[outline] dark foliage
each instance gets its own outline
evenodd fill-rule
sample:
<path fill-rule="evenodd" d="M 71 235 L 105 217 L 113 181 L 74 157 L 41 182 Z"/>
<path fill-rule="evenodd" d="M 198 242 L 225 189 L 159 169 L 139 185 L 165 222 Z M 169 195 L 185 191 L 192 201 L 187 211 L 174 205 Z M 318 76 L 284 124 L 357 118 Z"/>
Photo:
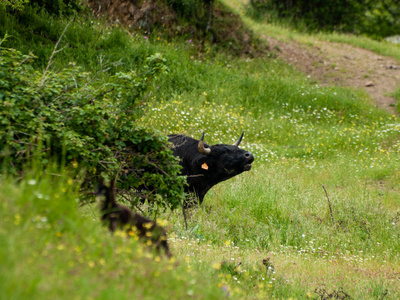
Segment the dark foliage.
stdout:
<path fill-rule="evenodd" d="M 277 18 L 291 20 L 296 27 L 303 26 L 308 30 L 333 30 L 357 34 L 361 33 L 365 33 L 373 37 L 382 37 L 397 34 L 400 28 L 400 4 L 399 0 L 362 0 L 358 1 L 354 0 L 314 0 L 310 1 L 304 0 L 287 0 L 283 1 L 275 0 L 251 0 L 252 15 L 258 18 L 264 14 L 268 14 Z"/>
<path fill-rule="evenodd" d="M 328 292 L 325 287 L 324 285 L 321 286 L 315 289 L 314 293 L 318 295 L 317 296 L 315 299 L 325 300 L 332 299 L 336 299 L 345 300 L 345 299 L 349 300 L 354 299 L 347 293 L 346 293 L 342 287 L 337 290 L 333 290 L 332 292 Z"/>
<path fill-rule="evenodd" d="M 69 16 L 73 14 L 74 12 L 78 12 L 82 10 L 83 8 L 79 0 L 30 0 L 29 2 L 33 5 L 45 10 L 51 14 L 57 16 Z"/>
<path fill-rule="evenodd" d="M 326 1 L 322 0 L 314 0 L 310 1 L 304 0 L 293 0 L 277 1 L 279 0 L 261 1 L 254 0 L 251 2 L 253 6 L 257 6 L 267 9 L 272 9 L 278 13 L 278 17 L 283 18 L 291 17 L 295 19 L 300 19 L 305 22 L 306 25 L 318 29 L 322 28 L 331 30 L 338 29 L 349 31 L 354 28 L 355 23 L 357 22 L 360 15 L 365 13 L 368 9 L 370 4 L 370 0 L 363 0 L 359 1 L 351 0 L 330 0 Z"/>
<path fill-rule="evenodd" d="M 361 32 L 365 33 L 372 37 L 377 38 L 386 37 L 394 35 L 398 35 L 400 31 L 400 0 L 380 0 L 378 1 L 371 1 L 372 3 L 371 8 L 366 14 L 362 24 Z"/>

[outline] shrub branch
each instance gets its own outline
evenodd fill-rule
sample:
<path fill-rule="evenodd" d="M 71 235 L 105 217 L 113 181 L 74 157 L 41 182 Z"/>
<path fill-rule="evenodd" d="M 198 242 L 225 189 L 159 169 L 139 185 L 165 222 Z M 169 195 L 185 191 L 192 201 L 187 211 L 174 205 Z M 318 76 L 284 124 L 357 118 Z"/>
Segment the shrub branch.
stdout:
<path fill-rule="evenodd" d="M 330 200 L 328 196 L 327 190 L 326 189 L 324 185 L 322 185 L 323 189 L 324 189 L 325 193 L 328 203 L 328 204 L 330 211 L 330 212 L 331 217 L 332 221 L 333 226 L 335 223 L 333 215 L 333 213 Z"/>

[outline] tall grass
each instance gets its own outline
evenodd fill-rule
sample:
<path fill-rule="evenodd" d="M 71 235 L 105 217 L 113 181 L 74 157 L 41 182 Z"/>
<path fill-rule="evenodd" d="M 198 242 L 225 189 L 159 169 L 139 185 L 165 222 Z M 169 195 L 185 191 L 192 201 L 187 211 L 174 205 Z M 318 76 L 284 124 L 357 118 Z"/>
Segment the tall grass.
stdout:
<path fill-rule="evenodd" d="M 397 111 L 400 112 L 400 88 L 399 88 L 391 95 L 398 100 L 397 107 Z"/>
<path fill-rule="evenodd" d="M 48 169 L 45 174 L 34 174 L 19 181 L 7 178 L 1 178 L 0 196 L 2 200 L 0 204 L 0 299 L 41 299 L 46 298 L 69 299 L 88 298 L 105 299 L 130 299 L 134 298 L 147 299 L 164 299 L 193 297 L 207 299 L 219 299 L 223 294 L 211 281 L 212 268 L 190 268 L 177 262 L 176 258 L 169 259 L 157 255 L 133 239 L 127 239 L 124 233 L 119 233 L 113 236 L 99 224 L 97 207 L 83 210 L 78 207 L 79 183 L 57 169 Z"/>
<path fill-rule="evenodd" d="M 62 68 L 71 62 L 78 64 L 85 70 L 92 72 L 103 71 L 110 68 L 109 72 L 100 72 L 99 76 L 106 76 L 115 72 L 134 69 L 140 72 L 140 68 L 145 58 L 157 52 L 162 52 L 164 48 L 181 48 L 186 46 L 164 40 L 157 41 L 157 34 L 146 36 L 140 33 L 132 32 L 117 25 L 106 26 L 105 20 L 91 18 L 87 15 L 76 16 L 68 28 L 67 24 L 73 19 L 62 19 L 56 18 L 44 11 L 39 11 L 27 5 L 24 11 L 16 14 L 8 13 L 4 8 L 0 8 L 0 37 L 8 36 L 5 47 L 15 48 L 24 53 L 32 52 L 36 56 L 35 65 L 38 69 L 44 69 L 47 65 L 50 56 L 63 31 L 67 27 L 66 32 L 61 41 L 58 49 L 64 49 L 57 53 L 51 67 L 58 69 Z"/>

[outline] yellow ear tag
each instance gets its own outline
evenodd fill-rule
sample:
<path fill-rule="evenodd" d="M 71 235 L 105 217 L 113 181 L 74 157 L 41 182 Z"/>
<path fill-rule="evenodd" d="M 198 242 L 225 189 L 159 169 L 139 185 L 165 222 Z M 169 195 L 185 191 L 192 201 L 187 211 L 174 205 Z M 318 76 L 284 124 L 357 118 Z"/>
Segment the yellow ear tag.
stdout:
<path fill-rule="evenodd" d="M 204 164 L 202 164 L 201 168 L 207 170 L 208 170 L 208 166 L 205 162 Z"/>

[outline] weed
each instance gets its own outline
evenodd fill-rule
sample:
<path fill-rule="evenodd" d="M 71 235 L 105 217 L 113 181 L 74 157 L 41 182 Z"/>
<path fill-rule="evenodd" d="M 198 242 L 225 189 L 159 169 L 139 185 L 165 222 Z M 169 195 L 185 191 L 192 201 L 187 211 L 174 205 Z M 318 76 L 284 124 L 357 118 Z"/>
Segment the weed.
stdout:
<path fill-rule="evenodd" d="M 328 292 L 324 286 L 322 286 L 315 289 L 314 293 L 317 294 L 317 298 L 314 299 L 318 299 L 324 300 L 333 299 L 342 299 L 340 300 L 347 299 L 352 299 L 352 297 L 344 291 L 345 290 L 341 287 L 337 290 L 333 290 L 332 292 Z"/>

